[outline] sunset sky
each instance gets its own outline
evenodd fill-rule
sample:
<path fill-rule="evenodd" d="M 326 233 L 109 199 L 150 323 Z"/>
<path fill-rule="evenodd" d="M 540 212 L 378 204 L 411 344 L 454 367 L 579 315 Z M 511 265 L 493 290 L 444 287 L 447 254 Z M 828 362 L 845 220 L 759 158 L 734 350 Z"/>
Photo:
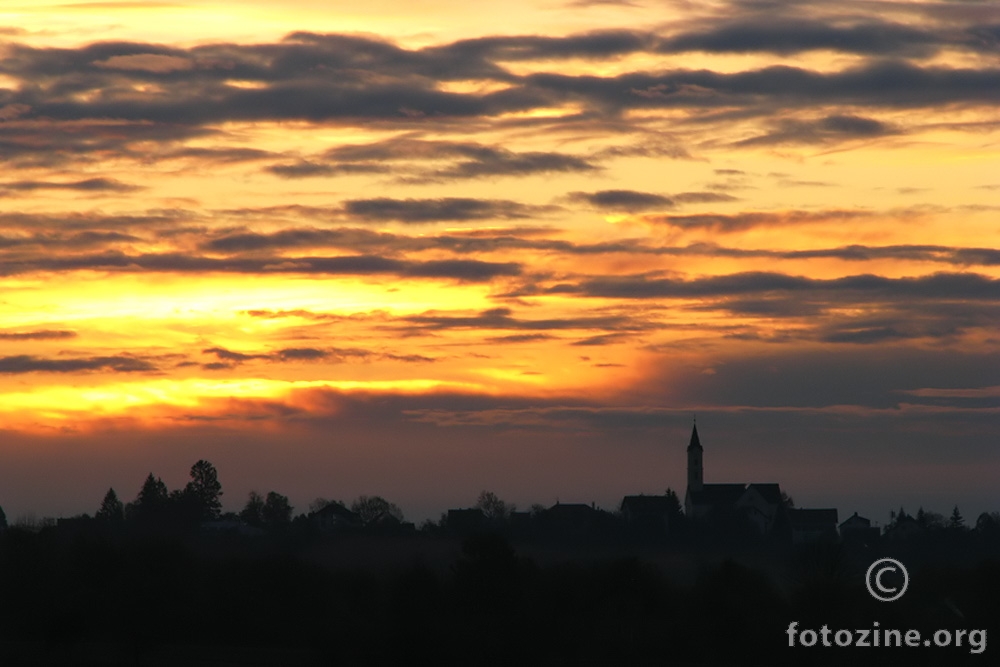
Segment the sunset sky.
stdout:
<path fill-rule="evenodd" d="M 685 490 L 684 451 L 696 413 L 709 482 L 778 482 L 801 506 L 856 511 L 884 524 L 891 508 L 961 509 L 967 520 L 1000 506 L 1000 7 L 990 2 L 542 0 L 462 1 L 199 0 L 94 2 L 13 0 L 0 7 L 0 499 L 9 519 L 94 513 L 109 485 L 130 501 L 150 471 L 179 488 L 196 459 L 209 459 L 219 471 L 225 509 L 239 510 L 250 490 L 284 492 L 300 512 L 313 499 L 383 494 L 415 521 L 473 503 L 483 488 L 515 503 L 593 502 L 613 510 L 624 494 Z"/>

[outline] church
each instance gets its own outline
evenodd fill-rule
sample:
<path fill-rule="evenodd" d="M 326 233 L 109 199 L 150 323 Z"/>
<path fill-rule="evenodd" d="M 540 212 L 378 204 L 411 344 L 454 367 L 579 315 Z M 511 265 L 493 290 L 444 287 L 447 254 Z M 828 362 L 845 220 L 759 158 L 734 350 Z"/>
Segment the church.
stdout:
<path fill-rule="evenodd" d="M 691 519 L 698 520 L 721 514 L 740 514 L 746 517 L 762 535 L 770 533 L 781 518 L 785 508 L 781 490 L 777 483 L 739 483 L 705 484 L 704 479 L 703 450 L 695 422 L 687 450 L 687 488 L 684 501 L 685 514 Z"/>
<path fill-rule="evenodd" d="M 796 509 L 777 483 L 704 483 L 704 451 L 695 422 L 687 449 L 687 487 L 683 503 L 683 512 L 689 521 L 714 523 L 716 527 L 728 530 L 744 526 L 761 535 L 790 539 L 793 544 L 823 540 L 838 540 L 838 511 L 834 509 Z M 672 523 L 680 512 L 680 501 L 669 489 L 667 494 L 662 496 L 625 496 L 621 504 L 621 513 L 626 523 L 639 533 L 669 535 L 674 531 Z"/>

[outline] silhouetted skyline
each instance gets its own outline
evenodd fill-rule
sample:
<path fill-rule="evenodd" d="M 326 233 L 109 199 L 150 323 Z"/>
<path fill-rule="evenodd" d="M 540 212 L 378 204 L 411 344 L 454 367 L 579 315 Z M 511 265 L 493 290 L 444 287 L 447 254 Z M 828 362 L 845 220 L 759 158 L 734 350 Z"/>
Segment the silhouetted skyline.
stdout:
<path fill-rule="evenodd" d="M 994 510 L 1000 457 L 1000 233 L 997 228 L 997 3 L 937 1 L 913 3 L 691 3 L 519 0 L 335 3 L 311 1 L 98 2 L 6 2 L 0 70 L 0 499 L 9 517 L 91 513 L 110 485 L 129 499 L 151 469 L 171 490 L 185 486 L 191 461 L 210 460 L 220 470 L 225 511 L 238 511 L 250 491 L 276 490 L 301 509 L 318 497 L 385 496 L 418 522 L 474 500 L 484 488 L 517 505 L 578 503 L 613 508 L 627 495 L 685 488 L 689 417 L 696 412 L 714 481 L 778 483 L 804 508 L 840 508 L 886 523 L 889 508 L 961 508 L 970 516 Z"/>

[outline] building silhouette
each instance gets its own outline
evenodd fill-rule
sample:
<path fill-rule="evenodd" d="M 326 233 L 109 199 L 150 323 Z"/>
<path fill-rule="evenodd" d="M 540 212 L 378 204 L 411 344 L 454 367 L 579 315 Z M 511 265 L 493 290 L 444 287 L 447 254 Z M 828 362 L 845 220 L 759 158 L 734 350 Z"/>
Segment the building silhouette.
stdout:
<path fill-rule="evenodd" d="M 761 535 L 773 534 L 777 531 L 790 532 L 793 543 L 837 536 L 837 509 L 807 510 L 793 510 L 778 483 L 704 483 L 704 451 L 695 422 L 687 449 L 687 488 L 684 501 L 684 513 L 690 520 L 732 525 L 737 522 L 746 526 L 751 526 Z"/>

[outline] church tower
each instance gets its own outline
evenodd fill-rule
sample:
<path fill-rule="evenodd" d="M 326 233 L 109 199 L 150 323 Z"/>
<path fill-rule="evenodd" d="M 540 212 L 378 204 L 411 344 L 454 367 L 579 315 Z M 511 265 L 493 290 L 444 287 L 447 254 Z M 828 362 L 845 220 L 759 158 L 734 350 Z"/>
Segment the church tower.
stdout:
<path fill-rule="evenodd" d="M 687 482 L 688 492 L 698 492 L 702 490 L 703 484 L 703 449 L 700 443 L 696 425 L 696 422 L 693 427 L 691 438 L 687 450 L 687 470 L 688 468 Z"/>

